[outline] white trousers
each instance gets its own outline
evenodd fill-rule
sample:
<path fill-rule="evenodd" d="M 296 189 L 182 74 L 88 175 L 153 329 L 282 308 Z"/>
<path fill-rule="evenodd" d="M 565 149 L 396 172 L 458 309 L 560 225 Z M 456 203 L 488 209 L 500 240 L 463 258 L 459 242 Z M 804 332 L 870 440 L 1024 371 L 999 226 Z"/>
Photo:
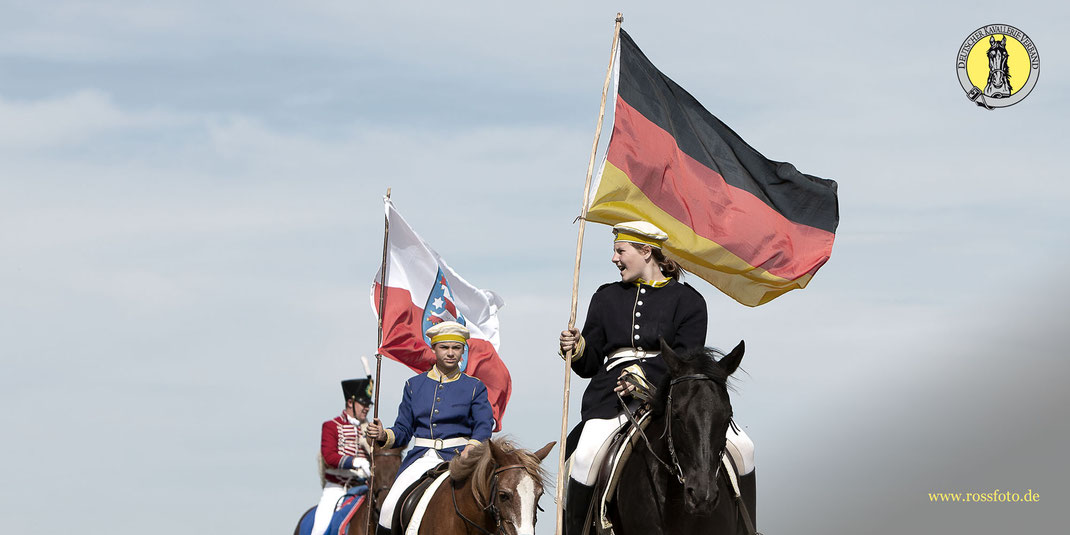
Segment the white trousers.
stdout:
<path fill-rule="evenodd" d="M 616 418 L 608 419 L 591 419 L 586 421 L 572 456 L 571 464 L 570 477 L 576 481 L 585 485 L 590 486 L 596 482 L 598 467 L 608 451 L 612 436 L 628 421 L 626 415 L 620 414 Z"/>
<path fill-rule="evenodd" d="M 345 494 L 346 490 L 344 486 L 329 482 L 327 482 L 324 487 L 320 500 L 315 513 L 313 525 L 310 535 L 324 535 L 329 527 L 338 502 Z"/>
<path fill-rule="evenodd" d="M 591 419 L 586 422 L 577 443 L 576 448 L 572 455 L 570 477 L 579 483 L 590 486 L 596 482 L 599 468 L 610 446 L 612 437 L 628 421 L 626 415 L 620 414 L 614 419 Z M 731 455 L 740 467 L 740 475 L 749 474 L 754 468 L 754 446 L 752 441 L 742 429 L 737 430 L 730 424 L 726 432 L 726 454 Z"/>
<path fill-rule="evenodd" d="M 379 525 L 389 529 L 395 509 L 401 496 L 407 488 L 422 476 L 428 470 L 436 466 L 443 461 L 435 449 L 428 449 L 425 454 L 416 460 L 403 471 L 397 475 L 382 505 L 379 520 Z"/>

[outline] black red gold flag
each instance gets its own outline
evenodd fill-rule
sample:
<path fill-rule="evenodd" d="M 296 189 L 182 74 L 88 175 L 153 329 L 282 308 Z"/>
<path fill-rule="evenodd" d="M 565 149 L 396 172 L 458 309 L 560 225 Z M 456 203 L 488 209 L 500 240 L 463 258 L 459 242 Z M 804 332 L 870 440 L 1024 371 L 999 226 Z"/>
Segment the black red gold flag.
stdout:
<path fill-rule="evenodd" d="M 839 219 L 836 182 L 799 172 L 791 163 L 768 160 L 707 110 L 685 90 L 659 71 L 622 29 L 618 53 L 614 129 L 590 203 L 587 220 L 608 224 L 645 219 L 669 233 L 663 249 L 687 270 L 704 279 L 744 305 L 757 306 L 791 290 L 805 287 L 817 270 L 829 259 Z"/>

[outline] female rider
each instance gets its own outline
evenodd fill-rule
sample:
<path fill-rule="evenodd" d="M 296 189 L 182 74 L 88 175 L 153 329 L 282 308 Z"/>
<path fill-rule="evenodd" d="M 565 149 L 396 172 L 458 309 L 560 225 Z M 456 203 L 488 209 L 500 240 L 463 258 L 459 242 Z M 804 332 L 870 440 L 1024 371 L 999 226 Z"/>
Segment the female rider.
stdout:
<path fill-rule="evenodd" d="M 575 444 L 565 506 L 565 533 L 574 535 L 582 532 L 600 461 L 608 447 L 608 440 L 626 421 L 616 394 L 631 395 L 635 388 L 622 380 L 624 371 L 632 372 L 650 384 L 658 384 L 667 368 L 659 355 L 661 338 L 675 351 L 705 346 L 707 326 L 707 311 L 705 301 L 699 292 L 678 280 L 682 274 L 679 264 L 663 255 L 661 245 L 669 236 L 655 226 L 643 220 L 614 225 L 615 238 L 612 261 L 621 272 L 621 280 L 603 285 L 592 296 L 582 333 L 574 328 L 562 332 L 559 339 L 561 355 L 571 355 L 571 368 L 581 377 L 591 379 L 582 397 L 581 421 L 569 436 L 569 445 Z"/>

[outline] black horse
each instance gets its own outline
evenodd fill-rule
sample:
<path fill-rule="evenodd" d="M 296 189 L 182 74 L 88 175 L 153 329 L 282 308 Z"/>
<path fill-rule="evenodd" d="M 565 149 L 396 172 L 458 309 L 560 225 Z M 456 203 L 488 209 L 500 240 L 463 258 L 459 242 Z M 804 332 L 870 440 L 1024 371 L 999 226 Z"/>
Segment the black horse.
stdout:
<path fill-rule="evenodd" d="M 745 534 L 754 528 L 748 528 L 722 461 L 726 446 L 725 436 L 733 415 L 726 380 L 738 367 L 744 352 L 743 342 L 718 361 L 713 358 L 720 353 L 708 348 L 700 349 L 677 355 L 663 341 L 660 353 L 669 370 L 657 391 L 650 422 L 645 431 L 652 447 L 638 444 L 623 469 L 614 506 L 609 513 L 617 534 L 667 534 L 680 535 L 692 533 Z M 744 491 L 753 501 L 753 488 Z M 752 516 L 754 509 L 752 501 L 748 506 Z"/>

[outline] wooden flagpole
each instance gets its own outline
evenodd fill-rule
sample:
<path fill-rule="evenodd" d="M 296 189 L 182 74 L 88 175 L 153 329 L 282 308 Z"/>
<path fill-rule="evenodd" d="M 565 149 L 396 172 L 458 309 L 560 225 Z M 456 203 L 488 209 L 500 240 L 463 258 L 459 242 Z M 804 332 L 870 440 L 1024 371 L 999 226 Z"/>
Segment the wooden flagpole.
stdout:
<path fill-rule="evenodd" d="M 618 12 L 616 17 L 609 64 L 602 92 L 601 104 L 587 172 L 580 217 L 574 268 L 570 315 L 568 329 L 574 328 L 577 317 L 579 276 L 590 186 L 592 180 L 597 148 L 604 119 L 608 90 L 612 74 L 623 15 Z M 566 354 L 564 360 L 564 379 L 560 442 L 558 443 L 559 451 L 556 497 L 557 506 L 556 535 L 563 535 L 563 520 L 566 467 L 565 445 L 567 436 L 570 391 L 571 363 L 574 349 Z"/>
<path fill-rule="evenodd" d="M 374 384 L 373 418 L 378 420 L 379 412 L 379 398 L 382 356 L 377 349 L 382 346 L 383 334 L 383 320 L 385 309 L 387 290 L 387 266 L 389 246 L 389 212 L 384 215 L 384 230 L 383 253 L 380 274 L 380 290 L 378 314 L 378 326 L 376 360 L 376 370 Z M 375 533 L 376 528 L 372 523 L 373 518 L 371 513 L 375 508 L 373 503 L 375 499 L 374 487 L 375 453 L 376 445 L 373 441 L 371 456 L 369 460 L 370 470 L 368 485 L 368 522 L 366 533 Z M 384 203 L 390 200 L 391 188 L 388 188 L 385 196 Z"/>
<path fill-rule="evenodd" d="M 379 306 L 376 363 L 375 394 L 373 408 L 373 417 L 378 419 L 379 411 L 379 381 L 381 373 L 381 368 L 382 356 L 378 351 L 378 347 L 382 346 L 383 334 L 383 319 L 387 293 L 387 268 L 389 245 L 389 217 L 387 213 L 384 217 L 384 232 L 383 251 L 381 268 Z M 384 202 L 389 201 L 391 194 L 391 188 L 388 188 L 385 197 Z"/>

